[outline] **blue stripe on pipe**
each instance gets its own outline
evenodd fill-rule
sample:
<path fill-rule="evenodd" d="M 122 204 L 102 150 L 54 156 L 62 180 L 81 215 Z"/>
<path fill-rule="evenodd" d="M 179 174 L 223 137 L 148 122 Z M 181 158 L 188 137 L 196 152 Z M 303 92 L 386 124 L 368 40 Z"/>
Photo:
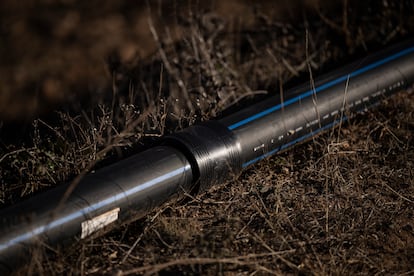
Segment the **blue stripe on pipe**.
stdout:
<path fill-rule="evenodd" d="M 229 130 L 234 130 L 253 121 L 263 117 L 275 111 L 279 110 L 283 107 L 288 106 L 312 95 L 327 89 L 337 84 L 347 80 L 352 77 L 355 77 L 361 74 L 394 60 L 398 58 L 414 52 L 414 47 L 410 47 L 388 57 L 368 65 L 361 68 L 348 74 L 328 82 L 319 86 L 314 89 L 309 90 L 301 94 L 282 103 L 269 108 L 265 110 L 240 121 L 229 126 L 228 127 Z"/>
<path fill-rule="evenodd" d="M 93 211 L 96 211 L 111 204 L 116 203 L 120 200 L 126 197 L 146 189 L 151 189 L 155 185 L 163 184 L 162 182 L 170 178 L 186 172 L 192 169 L 190 165 L 186 165 L 173 171 L 150 180 L 142 184 L 130 189 L 125 192 L 114 195 L 104 200 L 71 213 L 66 216 L 59 219 L 51 222 L 45 225 L 40 226 L 30 230 L 0 245 L 0 252 L 5 250 L 10 247 L 18 244 L 27 242 L 39 235 L 44 233 L 49 230 L 54 228 L 59 227 L 73 220 L 79 219 L 81 217 L 86 217 L 86 215 Z"/>
<path fill-rule="evenodd" d="M 327 129 L 334 126 L 340 122 L 342 121 L 343 122 L 347 120 L 347 118 L 344 114 L 342 120 L 336 120 L 328 124 L 323 127 L 302 136 L 277 148 L 266 153 L 249 161 L 245 162 L 242 166 L 244 168 L 253 164 L 270 156 L 278 152 L 288 148 L 299 142 L 303 141 Z"/>

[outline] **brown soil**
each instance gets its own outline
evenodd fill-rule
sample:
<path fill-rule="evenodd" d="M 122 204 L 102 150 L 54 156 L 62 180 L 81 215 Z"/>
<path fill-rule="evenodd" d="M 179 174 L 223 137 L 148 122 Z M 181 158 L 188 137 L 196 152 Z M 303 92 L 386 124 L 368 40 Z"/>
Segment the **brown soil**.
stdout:
<path fill-rule="evenodd" d="M 362 55 L 414 34 L 414 3 L 410 1 L 334 1 L 329 6 L 313 1 L 300 1 L 275 7 L 272 1 L 228 1 L 220 1 L 189 5 L 187 1 L 167 1 L 162 6 L 144 1 L 104 4 L 92 1 L 44 1 L 4 2 L 0 4 L 0 32 L 4 40 L 0 46 L 0 201 L 5 205 L 17 202 L 24 196 L 71 179 L 88 167 L 99 167 L 137 151 L 136 145 L 200 121 L 211 119 L 241 100 L 269 91 L 273 93 L 289 83 L 309 79 L 309 64 L 314 76 L 352 58 Z M 249 168 L 232 181 L 216 187 L 196 197 L 190 197 L 166 204 L 144 218 L 103 235 L 55 252 L 46 258 L 40 251 L 35 254 L 30 264 L 22 268 L 16 274 L 173 274 L 366 274 L 408 274 L 414 272 L 414 94 L 404 91 L 368 113 L 356 117 L 346 124 L 293 149 Z M 147 25 L 151 13 L 152 24 Z"/>

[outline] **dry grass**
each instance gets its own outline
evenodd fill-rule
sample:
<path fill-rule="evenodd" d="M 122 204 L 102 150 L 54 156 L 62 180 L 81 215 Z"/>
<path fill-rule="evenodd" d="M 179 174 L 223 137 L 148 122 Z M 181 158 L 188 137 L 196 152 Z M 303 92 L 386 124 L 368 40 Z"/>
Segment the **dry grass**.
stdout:
<path fill-rule="evenodd" d="M 365 115 L 359 115 L 346 124 L 278 156 L 266 160 L 246 170 L 240 177 L 197 196 L 166 204 L 144 218 L 98 238 L 88 240 L 64 250 L 58 250 L 46 258 L 39 251 L 28 265 L 16 274 L 114 274 L 118 275 L 151 274 L 337 274 L 408 274 L 414 272 L 414 189 L 414 95 L 403 92 Z M 0 200 L 5 204 L 16 202 L 23 196 L 70 179 L 77 178 L 90 169 L 94 169 L 138 151 L 141 143 L 150 142 L 164 134 L 216 116 L 233 104 L 267 91 L 283 90 L 285 83 L 303 78 L 308 81 L 310 70 L 313 75 L 353 53 L 369 52 L 376 45 L 406 36 L 414 31 L 412 12 L 414 8 L 412 1 L 390 1 L 379 4 L 362 16 L 350 13 L 345 0 L 345 8 L 338 17 L 329 17 L 321 11 L 319 17 L 308 17 L 295 25 L 259 18 L 254 29 L 235 32 L 227 30 L 225 19 L 202 13 L 191 14 L 181 23 L 186 35 L 172 45 L 165 45 L 155 27 L 151 30 L 159 49 L 151 63 L 119 64 L 113 73 L 112 94 L 81 107 L 74 106 L 46 118 L 34 120 L 23 135 L 6 124 L 1 127 L 0 164 Z"/>

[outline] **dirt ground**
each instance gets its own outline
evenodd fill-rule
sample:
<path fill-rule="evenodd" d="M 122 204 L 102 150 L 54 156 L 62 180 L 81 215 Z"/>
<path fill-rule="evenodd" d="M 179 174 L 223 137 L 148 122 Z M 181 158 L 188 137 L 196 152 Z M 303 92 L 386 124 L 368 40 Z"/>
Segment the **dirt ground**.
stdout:
<path fill-rule="evenodd" d="M 198 122 L 221 116 L 222 112 L 243 100 L 272 93 L 309 79 L 309 67 L 314 76 L 390 44 L 414 36 L 414 1 L 333 1 L 329 5 L 313 1 L 291 1 L 276 6 L 272 1 L 189 2 L 185 1 L 144 1 L 106 2 L 65 0 L 61 1 L 34 1 L 1 1 L 0 9 L 0 204 L 4 206 L 18 202 L 26 196 L 72 179 L 86 169 L 101 167 L 140 150 L 141 144 L 150 144 L 161 136 Z M 140 274 L 205 274 L 209 275 L 258 274 L 408 275 L 414 273 L 414 95 L 410 88 L 387 100 L 379 106 L 312 140 L 249 168 L 232 181 L 218 186 L 200 195 L 167 203 L 143 218 L 103 235 L 45 255 L 41 251 L 34 254 L 30 263 L 17 271 L 16 275 L 97 274 L 133 275 Z"/>

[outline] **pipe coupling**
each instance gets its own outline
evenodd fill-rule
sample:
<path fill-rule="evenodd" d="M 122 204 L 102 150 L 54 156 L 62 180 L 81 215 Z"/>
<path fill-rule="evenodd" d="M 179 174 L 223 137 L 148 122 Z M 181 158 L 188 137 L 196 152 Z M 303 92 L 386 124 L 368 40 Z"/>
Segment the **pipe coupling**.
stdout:
<path fill-rule="evenodd" d="M 216 121 L 212 121 L 198 125 L 195 125 L 174 134 L 165 137 L 164 143 L 181 151 L 188 158 L 193 170 L 194 188 L 195 192 L 204 191 L 215 184 L 221 183 L 238 175 L 242 169 L 241 150 L 240 144 L 234 134 L 228 128 Z"/>

